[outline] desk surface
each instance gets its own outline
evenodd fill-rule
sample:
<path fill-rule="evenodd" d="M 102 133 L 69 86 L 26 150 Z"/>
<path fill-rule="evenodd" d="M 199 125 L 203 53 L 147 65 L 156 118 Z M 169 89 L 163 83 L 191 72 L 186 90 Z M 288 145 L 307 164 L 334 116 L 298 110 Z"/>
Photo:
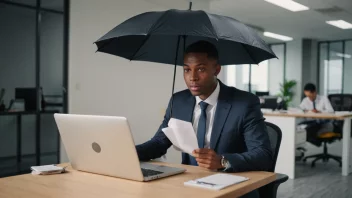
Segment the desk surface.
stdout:
<path fill-rule="evenodd" d="M 188 166 L 176 164 L 168 164 L 169 166 L 182 167 L 188 169 L 185 173 L 156 180 L 148 182 L 139 182 L 104 176 L 77 171 L 68 168 L 68 172 L 63 174 L 51 175 L 44 176 L 28 174 L 4 178 L 0 179 L 0 197 L 3 198 L 17 197 L 36 198 L 49 197 L 53 198 L 70 197 L 94 198 L 99 197 L 118 197 L 129 198 L 140 197 L 147 198 L 170 197 L 174 198 L 185 197 L 200 197 L 204 198 L 219 197 L 238 197 L 273 181 L 276 179 L 275 173 L 267 172 L 253 172 L 236 173 L 234 174 L 251 178 L 249 180 L 218 191 L 214 191 L 206 189 L 202 189 L 194 187 L 184 186 L 183 182 L 194 179 L 210 175 L 215 173 L 198 167 Z"/>
<path fill-rule="evenodd" d="M 287 117 L 291 117 L 306 118 L 310 118 L 327 119 L 342 120 L 349 117 L 352 117 L 352 112 L 350 113 L 299 113 L 287 112 L 283 113 L 279 112 L 263 112 L 264 116 L 272 116 Z"/>

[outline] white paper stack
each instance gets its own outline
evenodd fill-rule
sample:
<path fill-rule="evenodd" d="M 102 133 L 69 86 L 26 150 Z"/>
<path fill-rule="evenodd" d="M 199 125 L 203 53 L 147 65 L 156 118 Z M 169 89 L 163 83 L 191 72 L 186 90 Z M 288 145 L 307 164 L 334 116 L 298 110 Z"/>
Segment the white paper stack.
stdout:
<path fill-rule="evenodd" d="M 43 165 L 41 166 L 33 166 L 31 167 L 32 171 L 32 174 L 37 175 L 42 175 L 57 174 L 65 172 L 65 168 L 53 165 Z"/>
<path fill-rule="evenodd" d="M 191 186 L 203 188 L 214 190 L 220 190 L 229 186 L 243 182 L 249 180 L 249 178 L 228 174 L 223 173 L 219 173 L 217 174 L 216 174 L 201 178 L 195 180 L 191 180 L 183 183 L 185 184 L 183 185 L 190 186 Z"/>

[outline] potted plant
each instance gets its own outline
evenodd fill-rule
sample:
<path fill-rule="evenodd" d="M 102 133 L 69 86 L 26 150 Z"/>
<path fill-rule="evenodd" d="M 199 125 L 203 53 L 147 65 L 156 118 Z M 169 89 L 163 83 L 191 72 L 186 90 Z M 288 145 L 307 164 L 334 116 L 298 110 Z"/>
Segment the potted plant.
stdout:
<path fill-rule="evenodd" d="M 286 111 L 290 103 L 293 99 L 294 94 L 293 88 L 296 86 L 297 82 L 298 81 L 292 80 L 288 80 L 290 81 L 284 80 L 284 82 L 282 83 L 280 83 L 280 93 L 277 95 L 281 98 L 282 108 Z"/>

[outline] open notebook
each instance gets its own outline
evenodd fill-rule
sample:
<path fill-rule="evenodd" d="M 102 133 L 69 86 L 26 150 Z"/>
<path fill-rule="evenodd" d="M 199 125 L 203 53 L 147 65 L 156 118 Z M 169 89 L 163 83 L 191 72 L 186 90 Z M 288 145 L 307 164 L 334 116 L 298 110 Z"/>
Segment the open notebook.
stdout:
<path fill-rule="evenodd" d="M 249 180 L 250 179 L 245 177 L 233 175 L 229 174 L 219 173 L 217 174 L 216 174 L 201 178 L 194 180 L 189 180 L 191 181 L 184 182 L 184 185 L 197 187 L 209 189 L 214 190 L 220 190 L 229 186 L 245 181 Z"/>

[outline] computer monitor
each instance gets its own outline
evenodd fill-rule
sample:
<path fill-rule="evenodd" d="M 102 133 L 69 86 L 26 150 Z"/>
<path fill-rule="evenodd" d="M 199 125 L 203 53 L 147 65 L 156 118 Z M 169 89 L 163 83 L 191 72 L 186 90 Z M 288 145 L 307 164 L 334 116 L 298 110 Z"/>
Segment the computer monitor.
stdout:
<path fill-rule="evenodd" d="M 264 101 L 261 106 L 261 108 L 270 109 L 274 110 L 278 107 L 277 98 L 278 97 L 264 97 L 262 98 Z"/>
<path fill-rule="evenodd" d="M 25 104 L 25 111 L 35 111 L 37 110 L 38 100 L 37 93 L 37 89 L 35 88 L 15 88 L 15 98 L 18 99 L 23 99 Z"/>
<path fill-rule="evenodd" d="M 263 92 L 257 91 L 255 92 L 256 96 L 260 97 L 261 96 L 269 96 L 269 92 Z"/>

